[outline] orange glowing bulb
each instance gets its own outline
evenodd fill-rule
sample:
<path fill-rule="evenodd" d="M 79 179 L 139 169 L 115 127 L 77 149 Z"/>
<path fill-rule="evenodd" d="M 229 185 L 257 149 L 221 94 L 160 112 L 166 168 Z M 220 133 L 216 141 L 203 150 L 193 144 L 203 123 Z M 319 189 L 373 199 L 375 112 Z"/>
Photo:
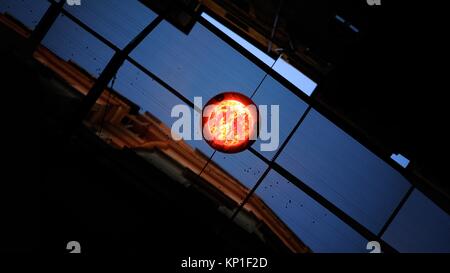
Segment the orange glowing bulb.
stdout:
<path fill-rule="evenodd" d="M 203 117 L 202 121 L 203 129 L 203 135 L 205 139 L 211 147 L 222 152 L 231 153 L 239 152 L 250 146 L 256 140 L 258 121 L 258 114 L 256 106 L 248 97 L 236 92 L 225 92 L 213 97 L 205 106 L 203 110 Z"/>

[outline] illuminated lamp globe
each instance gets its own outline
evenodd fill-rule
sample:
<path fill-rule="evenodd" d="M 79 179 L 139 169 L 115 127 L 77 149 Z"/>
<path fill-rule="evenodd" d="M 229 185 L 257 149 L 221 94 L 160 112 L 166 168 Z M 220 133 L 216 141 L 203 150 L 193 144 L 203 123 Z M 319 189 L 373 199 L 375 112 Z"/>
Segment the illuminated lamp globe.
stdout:
<path fill-rule="evenodd" d="M 256 139 L 258 132 L 258 109 L 251 99 L 241 93 L 235 92 L 225 92 L 217 95 L 208 101 L 202 111 L 202 129 L 203 137 L 206 141 L 213 149 L 226 153 L 235 153 L 243 151 L 253 144 Z"/>

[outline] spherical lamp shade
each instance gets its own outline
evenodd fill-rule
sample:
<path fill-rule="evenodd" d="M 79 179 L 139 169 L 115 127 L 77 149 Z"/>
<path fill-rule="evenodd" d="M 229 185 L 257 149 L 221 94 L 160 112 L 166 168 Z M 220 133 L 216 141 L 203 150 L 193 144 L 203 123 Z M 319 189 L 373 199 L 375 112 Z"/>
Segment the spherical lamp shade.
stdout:
<path fill-rule="evenodd" d="M 208 101 L 203 109 L 202 116 L 202 127 L 203 136 L 206 141 L 213 149 L 227 153 L 236 153 L 244 150 L 253 144 L 257 137 L 258 131 L 258 109 L 251 99 L 237 92 L 225 92 L 217 95 Z"/>

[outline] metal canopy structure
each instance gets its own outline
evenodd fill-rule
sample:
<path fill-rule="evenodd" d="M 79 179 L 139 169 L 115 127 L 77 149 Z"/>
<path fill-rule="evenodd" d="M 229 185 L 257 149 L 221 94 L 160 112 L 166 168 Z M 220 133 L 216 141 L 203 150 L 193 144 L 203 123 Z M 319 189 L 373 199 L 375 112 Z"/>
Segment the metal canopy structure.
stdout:
<path fill-rule="evenodd" d="M 280 1 L 270 32 L 267 26 L 250 23 L 251 13 L 244 16 L 241 11 L 231 5 L 224 5 L 229 1 L 205 1 L 203 6 L 193 3 L 180 7 L 175 0 L 172 6 L 157 10 L 166 12 L 171 16 L 155 13 L 155 18 L 149 21 L 124 47 L 120 47 L 95 29 L 92 25 L 76 16 L 63 2 L 49 1 L 50 6 L 29 36 L 26 50 L 35 54 L 41 45 L 45 45 L 46 38 L 60 16 L 64 16 L 77 26 L 111 49 L 114 55 L 101 70 L 83 99 L 83 106 L 78 109 L 67 129 L 69 133 L 82 123 L 90 114 L 112 82 L 117 78 L 121 81 L 121 76 L 126 66 L 131 66 L 159 85 L 163 89 L 188 106 L 194 108 L 191 99 L 185 95 L 187 91 L 178 89 L 177 82 L 154 70 L 147 62 L 151 63 L 152 59 L 144 61 L 139 56 L 139 48 L 146 47 L 148 39 L 156 36 L 155 32 L 169 33 L 173 30 L 162 32 L 170 28 L 164 19 L 173 24 L 177 24 L 177 13 L 172 11 L 181 10 L 191 16 L 190 20 L 195 20 L 194 24 L 188 23 L 176 29 L 186 31 L 188 37 L 196 31 L 200 33 L 211 33 L 227 46 L 236 51 L 254 67 L 255 79 L 263 75 L 253 94 L 258 93 L 270 79 L 305 104 L 305 109 L 295 120 L 276 152 L 269 156 L 262 153 L 253 146 L 248 149 L 248 155 L 243 156 L 243 160 L 257 158 L 261 163 L 257 179 L 252 183 L 234 176 L 224 156 L 225 161 L 217 159 L 217 164 L 248 188 L 247 192 L 229 218 L 233 221 L 250 204 L 252 200 L 261 190 L 265 180 L 269 181 L 274 172 L 297 188 L 324 209 L 328 211 L 353 232 L 368 241 L 380 241 L 384 252 L 402 252 L 386 240 L 384 236 L 413 195 L 420 190 L 438 204 L 440 208 L 448 212 L 445 195 L 431 188 L 409 169 L 403 168 L 390 159 L 390 154 L 386 154 L 348 122 L 324 105 L 321 95 L 328 86 L 326 76 L 331 70 L 319 57 L 315 58 L 305 55 L 306 48 L 299 46 L 296 51 L 290 50 L 291 61 L 309 77 L 317 82 L 318 86 L 313 96 L 308 96 L 293 84 L 249 52 L 200 15 L 200 11 L 206 11 L 237 32 L 245 36 L 260 48 L 265 46 L 270 56 L 275 57 L 281 43 L 293 43 L 286 25 L 289 18 L 279 19 L 284 2 Z M 354 202 L 352 195 L 346 195 L 341 204 L 328 189 L 314 182 L 314 176 L 310 177 L 299 175 L 295 168 L 286 163 L 286 149 L 295 150 L 287 147 L 303 132 L 307 133 L 307 124 L 314 117 L 325 124 L 322 129 L 338 134 L 342 134 L 342 143 L 348 145 L 350 154 L 364 156 L 363 160 L 372 164 L 366 170 L 386 171 L 395 176 L 399 184 L 398 196 L 392 197 L 396 206 L 385 208 L 389 215 L 375 224 L 367 224 L 361 214 L 348 207 L 350 202 Z M 239 27 L 231 15 L 237 16 L 245 23 Z M 331 168 L 328 175 L 346 176 Z M 348 160 L 350 165 L 353 160 L 342 156 L 339 160 L 343 161 Z M 209 172 L 208 161 L 201 171 Z M 203 150 L 207 158 L 215 160 L 214 153 L 210 156 Z M 327 184 L 326 178 L 320 178 Z M 403 181 L 409 181 L 406 187 Z M 305 168 L 304 172 L 313 170 Z M 353 179 L 349 176 L 342 179 Z M 345 194 L 339 191 L 337 195 Z M 369 174 L 376 175 L 377 171 Z M 313 251 L 315 246 L 310 246 Z M 302 162 L 307 165 L 307 161 Z"/>

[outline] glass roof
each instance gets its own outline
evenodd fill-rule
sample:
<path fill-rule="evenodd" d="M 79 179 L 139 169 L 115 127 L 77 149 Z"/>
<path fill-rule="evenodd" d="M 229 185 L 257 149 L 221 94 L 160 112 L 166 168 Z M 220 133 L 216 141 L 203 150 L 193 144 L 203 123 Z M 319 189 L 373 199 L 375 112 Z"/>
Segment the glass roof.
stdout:
<path fill-rule="evenodd" d="M 60 15 L 52 26 L 42 42 L 43 45 L 63 59 L 75 63 L 94 77 L 98 77 L 114 54 L 114 51 L 106 45 L 87 32 L 64 15 Z"/>
<path fill-rule="evenodd" d="M 400 252 L 413 252 L 446 253 L 450 253 L 450 219 L 449 215 L 435 204 L 418 190 L 414 190 L 404 205 L 399 212 L 397 216 L 389 226 L 384 235 L 383 238 Z"/>
<path fill-rule="evenodd" d="M 335 252 L 366 252 L 365 248 L 367 240 L 348 226 L 326 209 L 279 174 L 272 170 L 266 177 L 258 188 L 256 194 L 261 197 L 264 201 L 293 231 L 305 243 L 315 252 L 324 252 L 328 253 Z"/>
<path fill-rule="evenodd" d="M 0 3 L 0 13 L 7 13 L 15 18 L 27 27 L 32 30 L 33 30 L 40 20 L 50 5 L 48 1 L 44 0 L 20 0 L 22 1 L 14 0 L 2 0 Z"/>
<path fill-rule="evenodd" d="M 272 117 L 271 105 L 279 105 L 279 118 L 282 122 L 279 123 L 279 133 L 278 148 L 272 151 L 262 151 L 260 145 L 264 143 L 270 143 L 271 140 L 264 140 L 258 139 L 252 147 L 253 147 L 268 159 L 272 159 L 272 158 L 305 112 L 308 106 L 304 101 L 299 98 L 288 89 L 270 76 L 267 76 L 262 83 L 252 98 L 256 105 L 267 105 L 268 109 L 267 114 L 268 112 L 267 122 L 261 122 L 261 126 L 268 126 L 267 131 L 272 132 L 271 123 L 270 121 Z"/>
<path fill-rule="evenodd" d="M 203 96 L 204 103 L 218 93 L 228 91 L 235 91 L 250 96 L 255 90 L 265 75 L 264 71 L 250 61 L 203 26 L 197 23 L 187 36 L 168 22 L 163 22 L 131 53 L 131 57 L 148 69 L 192 101 L 195 96 Z"/>
<path fill-rule="evenodd" d="M 249 96 L 259 105 L 277 104 L 280 108 L 280 144 L 288 140 L 279 157 L 273 160 L 274 152 L 261 152 L 258 148 L 260 140 L 253 145 L 254 149 L 231 155 L 216 152 L 211 160 L 249 189 L 258 185 L 255 192 L 301 240 L 315 252 L 365 252 L 367 240 L 350 225 L 338 217 L 329 209 L 294 185 L 282 172 L 271 169 L 265 178 L 263 172 L 275 165 L 293 175 L 376 235 L 388 221 L 389 217 L 395 216 L 382 238 L 400 252 L 426 251 L 449 252 L 450 217 L 417 189 L 409 196 L 397 215 L 392 214 L 402 201 L 411 185 L 400 173 L 327 119 L 313 107 L 306 115 L 303 121 L 299 122 L 309 106 L 281 82 L 277 81 L 202 24 L 197 23 L 188 35 L 181 32 L 166 21 L 162 21 L 131 54 L 131 58 L 153 74 L 149 75 L 127 60 L 117 73 L 113 89 L 140 107 L 142 111 L 150 112 L 169 128 L 175 119 L 170 116 L 170 111 L 174 105 L 185 104 L 168 89 L 176 90 L 191 102 L 195 96 L 203 96 L 203 105 L 209 98 L 223 91 L 238 91 Z M 103 1 L 85 1 L 82 6 L 65 6 L 65 10 L 119 48 L 123 47 L 158 15 L 136 1 Z M 43 40 L 41 44 L 64 60 L 73 62 L 93 76 L 98 77 L 114 54 L 113 50 L 66 16 L 60 15 Z M 41 0 L 14 1 L 7 0 L 0 2 L 0 12 L 10 14 L 32 30 L 37 24 L 49 6 L 49 2 Z M 309 95 L 317 85 L 280 58 L 273 69 Z M 213 150 L 202 140 L 185 142 L 209 156 L 213 154 Z M 166 88 L 156 82 L 156 77 L 171 88 Z M 211 166 L 207 166 L 202 175 L 208 174 Z M 290 78 L 297 75 L 298 84 Z M 289 140 L 290 135 L 298 123 L 298 127 Z"/>
<path fill-rule="evenodd" d="M 129 42 L 149 23 L 156 18 L 156 14 L 142 4 L 138 1 L 108 0 L 96 0 L 94 1 L 82 1 L 82 5 L 65 6 L 66 10 L 87 25 L 121 49 Z"/>
<path fill-rule="evenodd" d="M 321 115 L 316 110 L 311 110 L 286 147 L 276 161 L 323 196 L 375 233 L 379 232 L 411 185 L 403 176 Z"/>

